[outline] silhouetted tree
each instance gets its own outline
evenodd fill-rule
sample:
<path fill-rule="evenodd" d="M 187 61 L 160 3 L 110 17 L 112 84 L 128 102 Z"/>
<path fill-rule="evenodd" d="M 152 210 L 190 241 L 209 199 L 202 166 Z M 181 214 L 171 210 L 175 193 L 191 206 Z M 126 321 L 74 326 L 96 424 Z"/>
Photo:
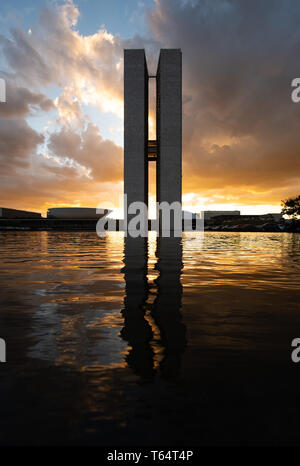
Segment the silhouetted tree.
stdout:
<path fill-rule="evenodd" d="M 282 201 L 282 214 L 293 218 L 293 219 L 297 219 L 300 215 L 300 194 L 298 197 L 289 199 Z"/>

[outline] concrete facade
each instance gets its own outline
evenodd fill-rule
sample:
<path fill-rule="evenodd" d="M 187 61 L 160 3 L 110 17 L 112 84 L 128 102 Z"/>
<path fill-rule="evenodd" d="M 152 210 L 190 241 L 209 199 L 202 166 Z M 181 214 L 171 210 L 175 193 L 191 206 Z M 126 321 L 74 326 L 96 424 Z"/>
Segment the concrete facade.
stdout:
<path fill-rule="evenodd" d="M 143 202 L 148 206 L 148 74 L 145 53 L 143 49 L 130 49 L 124 51 L 124 193 L 127 194 L 127 206 L 136 201 Z M 128 218 L 129 222 L 131 217 L 129 214 Z"/>
<path fill-rule="evenodd" d="M 182 55 L 180 50 L 176 49 L 163 49 L 160 53 L 157 75 L 157 143 L 158 149 L 157 172 L 157 198 L 158 202 L 166 202 L 170 203 L 182 201 Z"/>
<path fill-rule="evenodd" d="M 156 77 L 157 92 L 156 115 L 156 141 L 148 141 L 148 82 L 149 78 L 144 49 L 124 50 L 124 193 L 127 197 L 127 206 L 134 202 L 141 201 L 148 205 L 148 161 L 155 161 L 157 170 L 157 202 L 180 203 L 180 212 L 182 199 L 182 55 L 180 49 L 161 49 Z M 125 216 L 129 222 L 132 216 L 125 210 Z"/>
<path fill-rule="evenodd" d="M 36 219 L 41 218 L 41 213 L 32 212 L 8 208 L 0 208 L 0 218 L 7 219 Z"/>
<path fill-rule="evenodd" d="M 220 216 L 240 216 L 242 212 L 238 211 L 206 211 L 205 210 L 204 215 L 205 220 L 209 220 L 212 218 Z"/>
<path fill-rule="evenodd" d="M 103 215 L 108 215 L 112 210 L 96 208 L 98 209 L 91 208 L 77 207 L 58 207 L 56 208 L 52 208 L 48 209 L 47 214 L 47 218 L 68 219 L 99 219 L 103 217 Z M 96 213 L 100 210 L 104 213 Z"/>

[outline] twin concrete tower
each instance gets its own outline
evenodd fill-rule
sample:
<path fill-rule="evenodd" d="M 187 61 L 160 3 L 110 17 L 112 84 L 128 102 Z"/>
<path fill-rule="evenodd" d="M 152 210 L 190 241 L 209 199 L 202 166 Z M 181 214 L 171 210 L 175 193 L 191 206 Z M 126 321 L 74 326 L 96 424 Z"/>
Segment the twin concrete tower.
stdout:
<path fill-rule="evenodd" d="M 124 54 L 124 192 L 127 196 L 126 208 L 136 201 L 142 202 L 148 206 L 148 166 L 150 161 L 156 163 L 156 199 L 158 203 L 166 202 L 170 204 L 177 202 L 182 203 L 182 55 L 180 49 L 161 49 L 156 76 L 149 76 L 144 49 L 125 49 Z M 148 91 L 150 78 L 154 78 L 156 82 L 156 140 L 149 140 L 148 133 Z M 124 213 L 129 220 L 131 216 L 128 210 Z M 160 221 L 160 211 L 158 217 Z"/>

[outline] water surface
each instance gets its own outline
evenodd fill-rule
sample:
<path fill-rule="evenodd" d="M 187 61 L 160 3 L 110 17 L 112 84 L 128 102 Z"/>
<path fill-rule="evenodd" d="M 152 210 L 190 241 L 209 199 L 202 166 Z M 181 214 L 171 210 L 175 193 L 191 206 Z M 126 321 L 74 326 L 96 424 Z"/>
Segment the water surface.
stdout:
<path fill-rule="evenodd" d="M 300 236 L 295 234 L 267 233 L 206 233 L 204 238 L 198 233 L 185 233 L 182 239 L 157 238 L 154 232 L 146 239 L 125 239 L 122 233 L 109 233 L 104 239 L 91 232 L 0 232 L 1 263 L 0 336 L 7 341 L 7 363 L 0 365 L 0 444 L 181 445 L 240 444 L 266 443 L 276 444 L 297 443 L 299 439 L 299 414 L 300 366 L 291 362 L 291 341 L 300 335 Z"/>

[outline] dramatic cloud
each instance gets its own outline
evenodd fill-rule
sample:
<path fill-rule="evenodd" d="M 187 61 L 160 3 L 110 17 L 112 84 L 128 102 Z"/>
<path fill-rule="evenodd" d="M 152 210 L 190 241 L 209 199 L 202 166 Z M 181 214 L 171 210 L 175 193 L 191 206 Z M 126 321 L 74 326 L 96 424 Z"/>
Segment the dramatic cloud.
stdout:
<path fill-rule="evenodd" d="M 94 181 L 109 182 L 117 182 L 121 180 L 123 172 L 122 167 L 122 149 L 109 140 L 103 140 L 97 127 L 93 124 L 89 123 L 86 129 L 79 134 L 68 129 L 64 129 L 58 133 L 52 134 L 48 145 L 49 153 L 62 159 L 66 158 L 77 162 L 82 167 L 86 167 L 86 172 Z"/>
<path fill-rule="evenodd" d="M 14 174 L 17 178 L 22 175 L 18 169 L 23 168 L 29 168 L 32 154 L 36 151 L 38 145 L 43 142 L 43 136 L 32 130 L 24 119 L 12 119 L 8 120 L 0 118 L 0 156 L 1 178 Z M 1 191 L 1 198 L 5 200 L 5 191 Z M 1 188 L 3 188 L 3 184 L 1 182 Z"/>
<path fill-rule="evenodd" d="M 111 190 L 121 189 L 122 169 L 122 149 L 111 141 L 103 139 L 97 127 L 89 121 L 82 109 L 82 104 L 90 104 L 96 107 L 99 111 L 115 113 L 118 117 L 122 116 L 122 74 L 123 46 L 119 37 L 115 37 L 103 29 L 90 36 L 81 36 L 76 29 L 79 11 L 70 0 L 65 4 L 41 10 L 38 24 L 32 28 L 29 36 L 19 29 L 12 30 L 10 37 L 0 36 L 0 48 L 8 66 L 4 74 L 7 82 L 7 103 L 0 105 L 0 141 L 1 181 L 0 194 L 3 202 L 16 206 L 34 207 L 45 210 L 49 203 L 60 204 L 66 202 L 70 204 L 97 204 L 102 199 L 111 199 Z M 25 118 L 55 109 L 54 120 L 48 122 L 41 134 L 30 127 Z M 54 85 L 61 90 L 60 95 L 53 101 L 40 91 Z"/>
<path fill-rule="evenodd" d="M 148 13 L 149 24 L 156 38 L 166 47 L 180 47 L 183 52 L 184 100 L 184 191 L 199 193 L 203 196 L 219 195 L 225 201 L 233 202 L 231 192 L 235 202 L 258 203 L 278 203 L 282 196 L 298 193 L 300 186 L 300 107 L 291 102 L 291 80 L 300 75 L 299 51 L 300 47 L 299 25 L 300 17 L 300 3 L 296 0 L 264 2 L 254 0 L 204 0 L 198 1 L 156 0 L 154 10 Z"/>
<path fill-rule="evenodd" d="M 39 111 L 41 110 L 47 112 L 53 108 L 54 108 L 54 104 L 48 97 L 43 94 L 35 94 L 25 88 L 12 86 L 9 82 L 6 86 L 6 98 L 7 102 L 0 104 L 0 117 L 2 118 L 23 117 L 29 114 L 30 112 Z"/>
<path fill-rule="evenodd" d="M 103 29 L 90 36 L 82 36 L 74 28 L 80 13 L 71 1 L 59 7 L 41 10 L 39 23 L 32 31 L 30 35 L 26 35 L 23 31 L 15 29 L 11 31 L 11 38 L 0 36 L 0 46 L 11 71 L 8 76 L 15 81 L 27 85 L 30 89 L 34 89 L 55 84 L 62 88 L 67 87 L 70 93 L 84 103 L 97 103 L 100 109 L 122 113 L 122 82 L 121 63 L 123 55 L 123 48 L 120 38 L 112 35 Z"/>
<path fill-rule="evenodd" d="M 291 101 L 291 81 L 300 75 L 300 37 L 299 33 L 300 5 L 298 0 L 263 2 L 259 0 L 156 0 L 153 7 L 147 10 L 149 29 L 143 38 L 136 35 L 124 39 L 102 27 L 94 34 L 86 36 L 79 33 L 77 25 L 80 12 L 71 0 L 42 9 L 38 23 L 31 26 L 30 34 L 14 28 L 8 36 L 0 36 L 0 53 L 5 69 L 1 74 L 7 81 L 7 104 L 0 104 L 0 195 L 3 203 L 12 207 L 44 209 L 51 205 L 93 205 L 111 200 L 113 195 L 121 191 L 123 173 L 122 148 L 109 139 L 103 137 L 102 123 L 106 114 L 113 115 L 118 123 L 113 125 L 112 132 L 122 131 L 123 105 L 123 48 L 146 48 L 150 74 L 155 73 L 159 47 L 181 48 L 183 53 L 183 123 L 184 201 L 190 205 L 212 204 L 245 205 L 279 204 L 281 199 L 300 192 L 300 160 L 298 152 L 300 145 L 300 106 Z M 87 114 L 87 108 L 93 108 L 92 116 Z"/>

